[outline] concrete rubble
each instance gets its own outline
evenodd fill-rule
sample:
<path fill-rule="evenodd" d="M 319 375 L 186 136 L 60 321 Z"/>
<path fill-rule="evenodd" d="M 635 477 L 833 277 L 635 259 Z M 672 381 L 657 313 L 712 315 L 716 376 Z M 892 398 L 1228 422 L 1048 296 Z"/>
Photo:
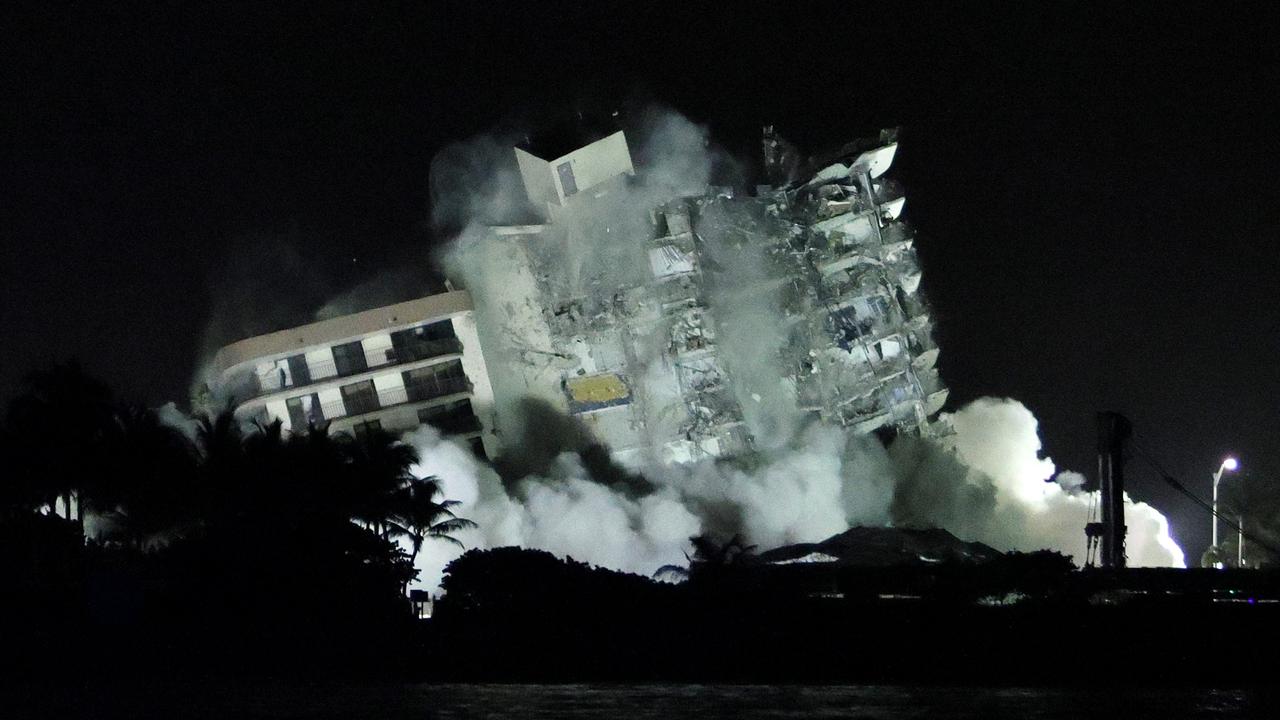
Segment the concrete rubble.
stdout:
<path fill-rule="evenodd" d="M 732 456 L 788 435 L 796 426 L 817 420 L 861 433 L 889 431 L 935 437 L 948 431 L 935 420 L 949 392 L 940 382 L 928 308 L 920 293 L 921 273 L 910 228 L 902 220 L 904 193 L 887 175 L 897 148 L 895 131 L 849 145 L 824 162 L 807 163 L 768 127 L 764 134 L 765 175 L 771 181 L 750 194 L 709 186 L 701 193 L 665 198 L 638 188 L 624 134 L 617 132 L 563 154 L 516 149 L 526 193 L 543 218 L 532 224 L 496 226 L 466 252 L 472 295 L 477 298 L 481 340 L 493 380 L 500 429 L 514 421 L 502 415 L 519 398 L 535 397 L 577 418 L 625 462 L 686 462 L 709 456 Z"/>

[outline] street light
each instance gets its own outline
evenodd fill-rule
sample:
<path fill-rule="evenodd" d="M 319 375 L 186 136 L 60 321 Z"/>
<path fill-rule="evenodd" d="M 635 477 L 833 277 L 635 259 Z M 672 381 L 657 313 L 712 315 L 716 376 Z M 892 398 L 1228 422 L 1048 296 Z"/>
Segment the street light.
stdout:
<path fill-rule="evenodd" d="M 1230 456 L 1225 458 L 1219 468 L 1213 475 L 1212 512 L 1213 516 L 1212 523 L 1212 534 L 1211 545 L 1216 551 L 1218 544 L 1218 486 L 1223 473 L 1226 471 L 1235 471 L 1239 468 L 1239 464 L 1236 458 Z M 1221 568 L 1223 563 L 1215 561 L 1215 567 Z"/>

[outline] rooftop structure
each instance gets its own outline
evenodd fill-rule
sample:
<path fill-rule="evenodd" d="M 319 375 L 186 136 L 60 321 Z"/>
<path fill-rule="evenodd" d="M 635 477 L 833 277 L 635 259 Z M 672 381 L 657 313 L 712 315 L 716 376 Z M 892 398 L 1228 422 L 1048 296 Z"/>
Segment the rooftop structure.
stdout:
<path fill-rule="evenodd" d="M 232 398 L 237 418 L 281 422 L 286 430 L 294 431 L 327 422 L 332 430 L 360 434 L 374 428 L 400 433 L 427 423 L 469 442 L 477 452 L 491 453 L 497 450 L 491 427 L 493 402 L 488 373 L 476 334 L 470 295 L 464 291 L 451 291 L 245 339 L 222 348 L 215 357 L 214 368 L 221 390 Z"/>
<path fill-rule="evenodd" d="M 565 148 L 563 143 L 532 146 L 533 152 L 517 147 L 515 153 L 520 172 L 529 200 L 549 220 L 555 209 L 563 207 L 574 196 L 621 175 L 634 173 L 629 149 L 623 131 L 618 131 L 577 148 Z M 553 157 L 542 157 L 534 152 L 544 155 L 563 152 Z"/>

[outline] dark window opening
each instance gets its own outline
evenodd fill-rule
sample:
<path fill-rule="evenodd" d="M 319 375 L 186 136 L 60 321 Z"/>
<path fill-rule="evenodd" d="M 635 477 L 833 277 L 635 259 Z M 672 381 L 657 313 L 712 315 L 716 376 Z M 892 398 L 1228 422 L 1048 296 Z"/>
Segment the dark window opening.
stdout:
<path fill-rule="evenodd" d="M 341 391 L 347 414 L 354 415 L 373 411 L 381 408 L 372 379 L 359 382 L 342 386 Z"/>
<path fill-rule="evenodd" d="M 292 430 L 299 431 L 319 423 L 324 420 L 317 394 L 313 394 L 287 399 L 286 404 Z"/>
<path fill-rule="evenodd" d="M 470 447 L 474 455 L 480 460 L 487 461 L 488 457 L 483 445 L 481 438 L 474 438 L 469 441 Z"/>
<path fill-rule="evenodd" d="M 299 354 L 287 358 L 287 362 L 293 386 L 299 386 L 309 384 L 311 381 L 308 365 L 304 355 Z"/>
<path fill-rule="evenodd" d="M 563 191 L 563 194 L 566 198 L 576 193 L 578 190 L 574 176 L 572 167 L 570 162 L 566 162 L 558 165 L 557 170 Z"/>
<path fill-rule="evenodd" d="M 456 393 L 468 392 L 471 390 L 460 360 L 455 360 L 442 364 L 409 370 L 402 373 L 407 394 L 409 401 L 421 401 Z"/>
<path fill-rule="evenodd" d="M 349 375 L 364 371 L 368 368 L 366 357 L 361 343 L 357 341 L 336 346 L 332 348 L 337 374 L 341 376 Z"/>
<path fill-rule="evenodd" d="M 478 418 L 474 415 L 469 398 L 418 410 L 417 415 L 420 423 L 432 425 L 445 435 L 464 434 L 479 431 L 481 427 Z"/>
<path fill-rule="evenodd" d="M 395 332 L 391 334 L 394 355 L 396 360 L 402 362 L 409 362 L 448 354 L 461 352 L 461 344 L 456 337 L 451 320 L 439 322 Z"/>
<path fill-rule="evenodd" d="M 376 434 L 381 432 L 382 428 L 380 420 L 375 419 L 365 421 L 356 423 L 352 428 L 354 436 L 358 439 L 363 439 L 372 434 Z"/>

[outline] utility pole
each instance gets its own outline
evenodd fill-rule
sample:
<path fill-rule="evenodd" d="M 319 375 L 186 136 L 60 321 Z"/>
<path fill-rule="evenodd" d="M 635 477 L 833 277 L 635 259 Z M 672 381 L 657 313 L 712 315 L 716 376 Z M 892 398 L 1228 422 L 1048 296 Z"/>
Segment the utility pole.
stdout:
<path fill-rule="evenodd" d="M 1236 471 L 1239 467 L 1238 461 L 1233 457 L 1226 457 L 1213 475 L 1212 498 L 1212 514 L 1211 547 L 1214 552 L 1214 557 L 1218 557 L 1218 487 L 1224 471 Z M 1220 561 L 1215 561 L 1214 566 L 1220 569 L 1225 565 Z"/>
<path fill-rule="evenodd" d="M 1238 518 L 1238 547 L 1237 568 L 1243 568 L 1243 552 L 1245 540 L 1243 532 L 1243 527 L 1244 521 L 1242 513 Z"/>

